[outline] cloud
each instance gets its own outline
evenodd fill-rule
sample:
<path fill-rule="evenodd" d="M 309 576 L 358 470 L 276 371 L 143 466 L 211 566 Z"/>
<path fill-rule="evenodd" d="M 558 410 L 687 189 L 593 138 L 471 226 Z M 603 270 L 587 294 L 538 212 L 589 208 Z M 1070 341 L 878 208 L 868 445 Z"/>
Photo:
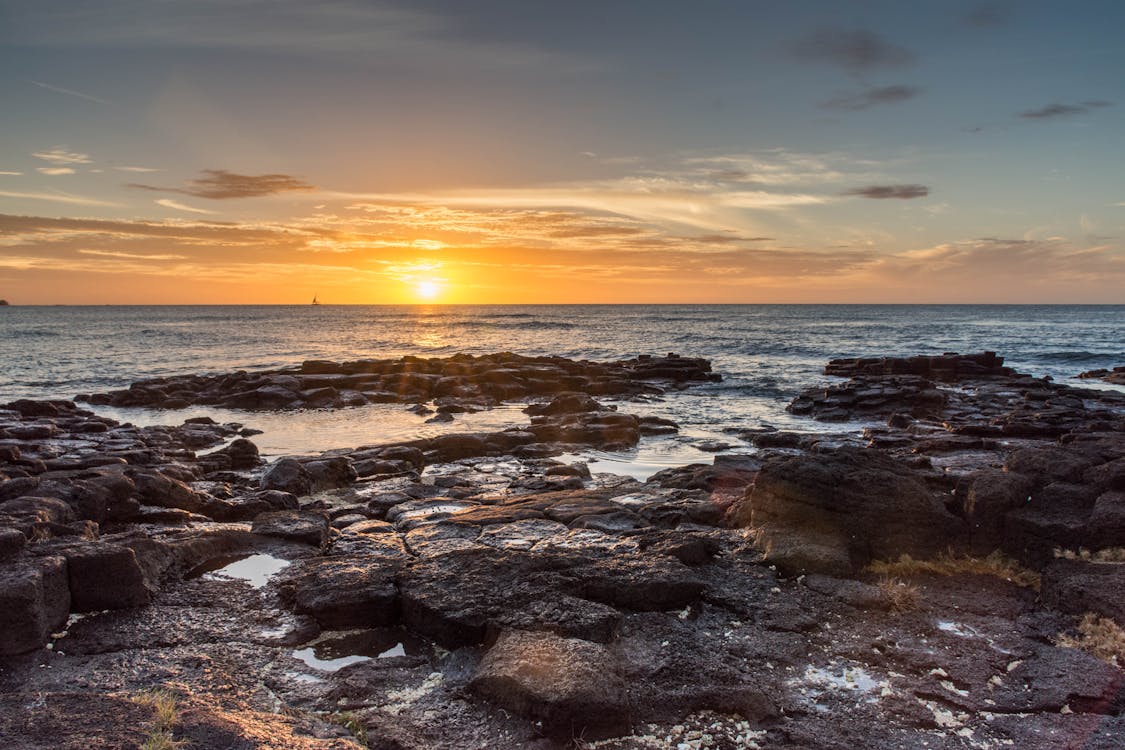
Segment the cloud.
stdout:
<path fill-rule="evenodd" d="M 55 86 L 41 82 L 33 80 L 29 82 L 36 86 L 58 93 L 75 97 L 101 104 L 109 104 L 109 101 L 73 90 Z"/>
<path fill-rule="evenodd" d="M 203 177 L 187 181 L 187 188 L 171 188 L 132 183 L 128 187 L 158 192 L 178 193 L 208 199 L 232 199 L 267 196 L 292 191 L 309 191 L 317 189 L 296 176 L 281 174 L 244 175 L 225 170 L 203 169 Z"/>
<path fill-rule="evenodd" d="M 24 172 L 16 171 L 0 171 L 0 176 L 22 176 Z"/>
<path fill-rule="evenodd" d="M 1011 8 L 994 2 L 984 2 L 969 9 L 961 18 L 962 25 L 972 28 L 993 28 L 1003 26 L 1009 21 L 1011 14 Z"/>
<path fill-rule="evenodd" d="M 21 199 L 48 201 L 76 205 L 93 206 L 116 207 L 121 204 L 62 193 L 39 193 L 17 192 L 0 191 L 0 197 L 5 197 Z"/>
<path fill-rule="evenodd" d="M 32 156 L 49 162 L 56 165 L 70 165 L 87 164 L 91 163 L 90 157 L 86 154 L 68 151 L 65 146 L 60 146 L 48 151 L 32 153 Z"/>
<path fill-rule="evenodd" d="M 852 73 L 861 73 L 880 68 L 900 68 L 911 64 L 916 58 L 911 51 L 886 41 L 872 31 L 861 29 L 821 29 L 791 44 L 791 52 L 797 57 L 808 62 L 831 64 L 842 68 Z"/>
<path fill-rule="evenodd" d="M 841 194 L 847 196 L 856 196 L 874 199 L 910 199 L 926 197 L 931 192 L 927 186 L 915 184 L 903 184 L 899 185 L 873 185 L 851 189 Z"/>
<path fill-rule="evenodd" d="M 112 168 L 117 171 L 137 173 L 144 173 L 157 172 L 162 170 L 154 168 L 135 166 L 116 166 Z"/>
<path fill-rule="evenodd" d="M 1031 119 L 1047 119 L 1072 116 L 1086 113 L 1095 109 L 1112 106 L 1111 102 L 1100 100 L 1093 100 L 1075 104 L 1069 104 L 1053 103 L 1036 110 L 1029 110 L 1019 114 L 1020 118 Z"/>
<path fill-rule="evenodd" d="M 45 175 L 55 176 L 62 175 L 75 174 L 75 169 L 68 167 L 42 167 L 37 169 L 37 171 Z"/>
<path fill-rule="evenodd" d="M 850 111 L 862 111 L 878 105 L 902 102 L 913 98 L 921 94 L 921 89 L 916 87 L 903 85 L 890 85 L 890 86 L 871 88 L 860 93 L 836 98 L 823 103 L 822 108 Z"/>
<path fill-rule="evenodd" d="M 176 210 L 201 214 L 212 214 L 216 212 L 208 210 L 190 206 L 171 199 L 156 199 L 155 203 L 164 207 Z"/>
<path fill-rule="evenodd" d="M 141 254 L 106 250 L 84 249 L 79 249 L 78 253 L 92 256 L 131 259 L 159 261 L 176 260 L 188 259 L 188 256 L 175 254 Z"/>

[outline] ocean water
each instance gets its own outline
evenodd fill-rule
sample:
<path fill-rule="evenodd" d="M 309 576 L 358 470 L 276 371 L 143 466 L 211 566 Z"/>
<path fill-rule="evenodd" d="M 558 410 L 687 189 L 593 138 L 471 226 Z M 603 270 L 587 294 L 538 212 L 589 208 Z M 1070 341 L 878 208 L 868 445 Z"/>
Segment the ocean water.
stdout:
<path fill-rule="evenodd" d="M 831 380 L 821 374 L 826 361 L 834 357 L 901 355 L 994 350 L 1021 371 L 1069 382 L 1081 371 L 1125 364 L 1125 306 L 696 305 L 404 306 L 303 306 L 0 307 L 0 403 L 15 398 L 73 398 L 76 394 L 125 387 L 136 379 L 177 374 L 263 369 L 296 364 L 307 358 L 344 359 L 506 351 L 602 360 L 671 352 L 709 358 L 724 382 L 703 385 L 656 402 L 622 406 L 633 412 L 666 416 L 682 424 L 681 436 L 651 443 L 634 456 L 593 456 L 596 460 L 625 461 L 639 475 L 651 468 L 705 458 L 694 446 L 703 439 L 732 439 L 723 429 L 763 426 L 805 430 L 825 428 L 788 415 L 783 408 L 801 388 Z M 338 411 L 267 414 L 195 409 L 172 412 L 99 409 L 104 414 L 135 423 L 178 423 L 188 416 L 207 414 L 266 430 L 256 441 L 267 454 L 310 452 L 465 429 L 492 429 L 527 421 L 516 406 L 461 417 L 451 425 L 432 425 L 394 404 Z M 835 429 L 858 430 L 863 425 L 842 425 Z"/>

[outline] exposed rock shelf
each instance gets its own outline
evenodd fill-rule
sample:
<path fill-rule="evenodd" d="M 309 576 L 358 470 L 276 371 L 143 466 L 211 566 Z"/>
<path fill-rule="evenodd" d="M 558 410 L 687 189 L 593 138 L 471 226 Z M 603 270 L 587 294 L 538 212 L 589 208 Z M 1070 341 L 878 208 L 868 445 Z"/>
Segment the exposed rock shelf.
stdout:
<path fill-rule="evenodd" d="M 530 399 L 528 424 L 495 433 L 459 434 L 262 462 L 245 426 L 194 419 L 174 428 L 122 425 L 61 401 L 8 403 L 0 414 L 0 745 L 14 748 L 83 747 L 105 738 L 136 747 L 151 716 L 132 697 L 157 686 L 174 693 L 182 706 L 173 733 L 199 747 L 357 748 L 360 727 L 370 748 L 564 748 L 577 738 L 607 748 L 904 748 L 1060 747 L 1115 748 L 1125 732 L 1123 665 L 1072 646 L 1125 624 L 1125 563 L 1113 561 L 1125 545 L 1125 396 L 1075 389 L 1013 372 L 987 355 L 836 361 L 828 369 L 849 381 L 800 395 L 795 410 L 815 416 L 886 421 L 851 439 L 747 430 L 745 454 L 663 471 L 644 483 L 553 458 L 586 447 L 624 447 L 676 426 L 610 409 L 593 398 L 713 379 L 705 361 L 645 357 L 607 365 L 499 356 L 337 364 L 313 363 L 277 373 L 149 381 L 113 397 L 137 404 L 215 403 L 298 379 L 282 409 L 313 405 L 305 391 L 334 388 L 333 406 L 362 381 L 325 385 L 301 378 L 402 376 L 430 385 L 384 391 L 400 399 Z M 299 659 L 298 652 L 357 633 L 387 638 L 398 631 L 415 646 L 341 660 L 342 667 Z M 200 572 L 239 555 L 269 560 L 273 576 L 254 580 Z M 902 557 L 962 560 L 960 572 L 904 564 L 886 581 L 868 567 Z M 997 553 L 1007 554 L 1008 579 L 981 574 Z M 366 370 L 409 365 L 402 373 Z"/>

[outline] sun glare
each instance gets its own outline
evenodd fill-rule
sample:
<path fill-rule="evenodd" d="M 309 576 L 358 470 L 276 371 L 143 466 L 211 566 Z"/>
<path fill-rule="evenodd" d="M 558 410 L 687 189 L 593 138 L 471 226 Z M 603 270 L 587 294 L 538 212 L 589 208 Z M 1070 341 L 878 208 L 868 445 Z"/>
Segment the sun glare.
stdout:
<path fill-rule="evenodd" d="M 420 281 L 416 286 L 416 293 L 418 297 L 425 299 L 432 299 L 437 296 L 440 290 L 439 286 L 436 282 L 428 280 Z"/>

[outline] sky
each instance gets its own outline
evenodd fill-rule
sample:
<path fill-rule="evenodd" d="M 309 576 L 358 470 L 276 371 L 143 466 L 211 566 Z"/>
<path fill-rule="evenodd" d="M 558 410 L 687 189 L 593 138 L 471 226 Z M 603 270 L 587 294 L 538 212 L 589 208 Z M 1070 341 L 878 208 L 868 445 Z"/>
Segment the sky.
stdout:
<path fill-rule="evenodd" d="M 261 304 L 502 303 L 1125 303 L 1125 3 L 1115 0 L 946 2 L 683 0 L 473 0 L 0 0 L 0 296 L 15 304 Z"/>

